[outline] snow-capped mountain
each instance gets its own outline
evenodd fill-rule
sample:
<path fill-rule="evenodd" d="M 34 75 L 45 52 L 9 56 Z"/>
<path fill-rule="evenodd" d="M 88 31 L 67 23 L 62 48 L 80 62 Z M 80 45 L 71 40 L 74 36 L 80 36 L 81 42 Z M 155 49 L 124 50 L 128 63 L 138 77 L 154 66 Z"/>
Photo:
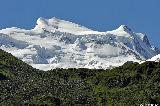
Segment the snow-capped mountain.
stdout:
<path fill-rule="evenodd" d="M 0 48 L 12 54 L 20 59 L 36 68 L 44 70 L 48 70 L 54 68 L 110 68 L 121 65 L 128 61 L 133 61 L 137 62 L 148 59 L 156 55 L 157 55 L 157 51 L 151 46 L 147 37 L 147 36 L 141 33 L 136 33 L 126 26 L 122 25 L 117 29 L 112 31 L 102 32 L 95 31 L 71 22 L 62 20 L 55 18 L 48 19 L 40 18 L 37 20 L 37 24 L 34 29 L 28 30 L 17 28 L 9 28 L 0 30 Z"/>

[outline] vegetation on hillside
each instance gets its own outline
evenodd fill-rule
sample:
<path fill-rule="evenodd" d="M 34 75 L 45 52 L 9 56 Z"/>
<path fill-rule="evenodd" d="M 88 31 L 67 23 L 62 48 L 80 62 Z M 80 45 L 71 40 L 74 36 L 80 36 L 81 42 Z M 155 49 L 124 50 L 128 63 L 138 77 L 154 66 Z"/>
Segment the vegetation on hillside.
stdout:
<path fill-rule="evenodd" d="M 21 105 L 42 106 L 107 106 L 138 106 L 143 103 L 146 104 L 151 103 L 156 104 L 160 104 L 160 63 L 156 62 L 146 62 L 142 64 L 134 63 L 129 63 L 131 62 L 126 63 L 122 66 L 111 70 L 93 69 L 55 69 L 48 71 L 43 71 L 35 69 L 10 54 L 0 50 L 0 106 L 17 106 Z"/>

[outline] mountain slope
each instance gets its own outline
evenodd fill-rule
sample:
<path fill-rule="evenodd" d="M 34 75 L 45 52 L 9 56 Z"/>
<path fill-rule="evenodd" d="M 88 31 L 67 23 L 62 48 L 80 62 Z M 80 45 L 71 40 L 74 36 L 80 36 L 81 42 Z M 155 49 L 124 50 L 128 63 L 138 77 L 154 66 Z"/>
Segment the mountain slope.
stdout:
<path fill-rule="evenodd" d="M 160 90 L 160 62 L 146 62 L 142 64 L 126 62 L 123 66 L 111 70 L 95 69 L 87 69 L 83 68 L 79 69 L 54 69 L 46 72 L 35 69 L 18 59 L 4 51 L 0 49 L 0 105 L 3 106 L 31 105 L 42 106 L 67 106 L 71 105 L 76 106 L 100 106 L 104 105 L 115 106 L 135 106 L 139 105 L 143 103 L 143 105 L 148 104 L 160 104 L 160 98 L 159 94 Z"/>
<path fill-rule="evenodd" d="M 157 51 L 153 49 L 148 40 L 147 36 L 141 33 L 136 33 L 126 26 L 122 25 L 117 29 L 112 31 L 102 32 L 94 31 L 79 25 L 66 21 L 55 18 L 49 19 L 40 18 L 37 20 L 37 24 L 34 29 L 28 30 L 16 28 L 9 28 L 0 30 L 0 48 L 10 53 L 27 63 L 38 69 L 45 70 L 56 68 L 99 68 L 105 68 L 103 69 L 119 66 L 123 64 L 128 61 L 133 61 L 137 62 L 148 59 L 156 55 Z"/>
<path fill-rule="evenodd" d="M 151 61 L 160 62 L 160 54 L 159 54 L 155 56 L 150 59 L 146 60 L 148 61 Z"/>

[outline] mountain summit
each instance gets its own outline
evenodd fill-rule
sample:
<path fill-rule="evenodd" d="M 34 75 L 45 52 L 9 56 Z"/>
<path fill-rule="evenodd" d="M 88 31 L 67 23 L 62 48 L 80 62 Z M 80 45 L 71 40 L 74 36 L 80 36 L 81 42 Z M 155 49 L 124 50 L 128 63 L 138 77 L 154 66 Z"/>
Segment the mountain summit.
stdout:
<path fill-rule="evenodd" d="M 56 30 L 62 32 L 66 32 L 76 34 L 74 33 L 79 33 L 85 31 L 93 31 L 89 29 L 74 23 L 67 21 L 58 19 L 54 17 L 50 19 L 45 19 L 41 17 L 41 19 L 40 17 L 37 21 L 37 24 L 35 28 L 36 29 L 44 29 L 48 31 L 53 32 Z"/>
<path fill-rule="evenodd" d="M 36 68 L 44 70 L 48 70 L 54 68 L 105 68 L 103 69 L 119 66 L 123 64 L 128 61 L 132 61 L 139 62 L 143 60 L 146 60 L 158 54 L 156 50 L 152 48 L 147 36 L 141 33 L 136 33 L 130 29 L 127 25 L 121 25 L 119 28 L 112 31 L 102 32 L 95 31 L 71 22 L 54 18 L 49 19 L 39 18 L 34 29 L 28 30 L 17 28 L 9 28 L 0 30 L 0 48 L 12 54 L 20 59 Z"/>

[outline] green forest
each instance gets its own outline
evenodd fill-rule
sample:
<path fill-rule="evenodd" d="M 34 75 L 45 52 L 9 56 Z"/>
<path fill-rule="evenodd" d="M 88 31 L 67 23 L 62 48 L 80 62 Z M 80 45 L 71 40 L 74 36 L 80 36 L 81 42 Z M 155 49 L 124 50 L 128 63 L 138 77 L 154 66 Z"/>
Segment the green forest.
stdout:
<path fill-rule="evenodd" d="M 128 62 L 121 66 L 110 70 L 96 69 L 87 69 L 83 68 L 77 69 L 73 68 L 67 69 L 55 69 L 47 71 L 38 70 L 25 63 L 8 53 L 0 49 L 0 106 L 138 106 L 141 104 L 160 104 L 160 62 L 146 62 L 142 64 Z"/>

